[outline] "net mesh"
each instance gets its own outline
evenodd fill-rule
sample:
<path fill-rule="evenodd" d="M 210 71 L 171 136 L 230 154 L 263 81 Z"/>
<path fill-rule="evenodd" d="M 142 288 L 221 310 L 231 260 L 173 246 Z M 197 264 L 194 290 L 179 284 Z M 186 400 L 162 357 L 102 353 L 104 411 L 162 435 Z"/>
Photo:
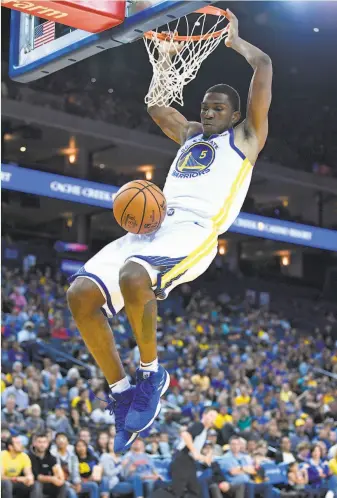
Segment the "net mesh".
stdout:
<path fill-rule="evenodd" d="M 170 106 L 174 101 L 183 107 L 183 88 L 195 78 L 203 61 L 209 56 L 227 35 L 227 30 L 225 25 L 226 17 L 222 15 L 216 16 L 209 16 L 201 13 L 190 28 L 191 23 L 186 16 L 179 19 L 175 28 L 174 32 L 179 32 L 181 27 L 186 34 L 186 41 L 178 43 L 173 36 L 169 37 L 164 41 L 158 38 L 158 30 L 154 31 L 151 37 L 144 37 L 144 41 L 153 70 L 153 76 L 149 91 L 145 98 L 145 103 L 149 106 L 157 105 L 166 107 Z M 206 20 L 210 17 L 216 22 L 208 30 Z M 167 33 L 172 33 L 172 28 L 167 24 Z M 201 31 L 202 37 L 196 40 L 192 38 L 200 35 Z M 165 48 L 163 51 L 163 44 L 165 44 Z M 185 22 L 186 26 L 181 25 Z"/>

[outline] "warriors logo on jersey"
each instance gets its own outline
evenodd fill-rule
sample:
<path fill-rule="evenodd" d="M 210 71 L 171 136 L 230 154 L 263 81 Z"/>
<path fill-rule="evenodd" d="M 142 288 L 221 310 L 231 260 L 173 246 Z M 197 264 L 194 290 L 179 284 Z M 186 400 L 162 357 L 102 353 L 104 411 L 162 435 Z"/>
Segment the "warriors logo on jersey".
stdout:
<path fill-rule="evenodd" d="M 209 169 L 214 160 L 215 154 L 215 149 L 210 143 L 204 142 L 199 142 L 189 146 L 186 150 L 183 150 L 176 163 L 176 167 L 172 175 L 181 178 L 192 178 L 209 172 Z"/>

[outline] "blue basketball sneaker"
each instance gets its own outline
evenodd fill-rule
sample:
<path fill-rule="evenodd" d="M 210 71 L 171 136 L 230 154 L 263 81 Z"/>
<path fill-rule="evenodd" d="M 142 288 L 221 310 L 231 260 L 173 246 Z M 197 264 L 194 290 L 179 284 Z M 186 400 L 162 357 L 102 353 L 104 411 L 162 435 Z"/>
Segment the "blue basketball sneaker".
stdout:
<path fill-rule="evenodd" d="M 167 371 L 160 365 L 157 372 L 154 372 L 146 370 L 137 369 L 137 380 L 134 397 L 125 421 L 125 430 L 131 433 L 138 433 L 149 427 L 152 424 L 159 413 L 161 408 L 160 397 L 165 393 L 169 386 L 170 381 L 170 377 Z"/>
<path fill-rule="evenodd" d="M 111 414 L 115 414 L 115 421 L 116 435 L 114 441 L 114 449 L 115 453 L 120 453 L 128 450 L 138 435 L 138 433 L 125 430 L 125 420 L 133 400 L 136 389 L 133 385 L 130 389 L 121 393 L 116 393 L 110 394 L 107 408 Z"/>

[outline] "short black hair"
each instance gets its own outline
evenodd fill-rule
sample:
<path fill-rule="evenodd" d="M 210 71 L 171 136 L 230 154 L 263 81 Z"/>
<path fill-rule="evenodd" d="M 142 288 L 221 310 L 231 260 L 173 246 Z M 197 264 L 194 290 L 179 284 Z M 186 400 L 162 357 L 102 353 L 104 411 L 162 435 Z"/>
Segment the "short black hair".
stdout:
<path fill-rule="evenodd" d="M 57 432 L 55 436 L 55 440 L 60 436 L 62 436 L 66 438 L 67 438 L 68 442 L 69 440 L 69 439 L 68 435 L 64 432 Z"/>
<path fill-rule="evenodd" d="M 34 439 L 42 438 L 46 438 L 47 439 L 48 437 L 46 432 L 42 431 L 41 432 L 37 432 L 34 436 L 35 436 Z"/>
<path fill-rule="evenodd" d="M 240 111 L 241 104 L 240 99 L 240 97 L 238 93 L 235 89 L 230 86 L 226 84 L 218 84 L 209 88 L 206 92 L 206 94 L 211 93 L 222 93 L 228 96 L 230 102 L 233 109 L 233 111 Z"/>

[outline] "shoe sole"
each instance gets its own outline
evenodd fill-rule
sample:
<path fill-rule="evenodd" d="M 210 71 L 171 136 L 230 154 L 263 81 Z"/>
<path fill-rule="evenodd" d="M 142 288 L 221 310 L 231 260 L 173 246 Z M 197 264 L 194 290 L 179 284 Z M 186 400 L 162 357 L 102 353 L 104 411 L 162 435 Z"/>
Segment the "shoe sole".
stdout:
<path fill-rule="evenodd" d="M 133 433 L 129 440 L 125 444 L 122 449 L 116 449 L 114 448 L 115 453 L 121 453 L 128 450 L 136 438 L 138 437 L 139 433 Z"/>
<path fill-rule="evenodd" d="M 152 418 L 148 424 L 141 429 L 137 431 L 132 431 L 138 435 L 141 432 L 147 429 L 154 421 L 160 412 L 161 408 L 161 401 L 159 400 L 154 417 Z M 170 383 L 170 377 L 169 373 L 165 370 L 166 376 L 166 378 L 165 382 L 161 391 L 160 397 L 164 395 L 168 388 Z"/>

